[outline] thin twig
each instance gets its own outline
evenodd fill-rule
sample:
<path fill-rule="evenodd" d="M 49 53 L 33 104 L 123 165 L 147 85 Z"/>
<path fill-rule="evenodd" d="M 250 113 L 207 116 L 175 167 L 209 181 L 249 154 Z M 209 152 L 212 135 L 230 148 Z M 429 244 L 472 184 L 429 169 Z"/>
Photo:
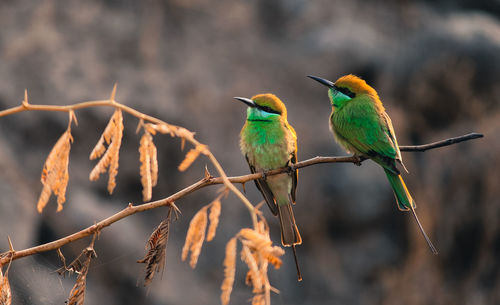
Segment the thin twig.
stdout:
<path fill-rule="evenodd" d="M 166 198 L 159 200 L 135 206 L 131 204 L 126 208 L 119 212 L 87 228 L 58 240 L 27 249 L 16 251 L 12 251 L 0 254 L 0 266 L 6 264 L 9 260 L 13 260 L 39 253 L 54 250 L 61 247 L 66 244 L 90 235 L 122 219 L 134 214 L 163 206 L 172 205 L 177 200 L 197 190 L 210 185 L 219 184 L 228 184 L 234 187 L 233 183 L 243 183 L 263 177 L 263 173 L 256 173 L 247 175 L 231 177 L 212 177 L 207 175 L 202 179 L 191 185 Z M 482 135 L 473 133 L 470 134 L 441 141 L 429 144 L 413 146 L 400 146 L 401 151 L 418 151 L 431 149 L 450 145 L 464 141 L 482 137 Z M 293 164 L 293 169 L 305 167 L 321 163 L 356 163 L 360 161 L 357 157 L 349 156 L 345 157 L 316 157 Z M 281 173 L 290 171 L 292 167 L 285 167 L 268 171 L 264 173 L 267 176 L 275 175 Z M 254 210 L 252 215 L 256 214 Z"/>
<path fill-rule="evenodd" d="M 465 135 L 464 135 L 443 140 L 427 144 L 414 146 L 400 146 L 400 150 L 402 151 L 413 152 L 425 152 L 425 151 L 430 149 L 437 148 L 454 144 L 473 139 L 481 138 L 485 135 L 477 133 L 470 133 Z"/>

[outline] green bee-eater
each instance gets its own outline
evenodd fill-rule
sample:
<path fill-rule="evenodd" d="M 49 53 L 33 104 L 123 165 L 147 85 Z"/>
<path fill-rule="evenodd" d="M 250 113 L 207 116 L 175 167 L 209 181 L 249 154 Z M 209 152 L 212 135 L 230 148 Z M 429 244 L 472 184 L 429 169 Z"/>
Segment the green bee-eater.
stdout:
<path fill-rule="evenodd" d="M 376 91 L 363 80 L 353 75 L 347 75 L 338 79 L 335 83 L 315 76 L 308 76 L 328 87 L 328 94 L 332 107 L 329 124 L 337 142 L 348 151 L 356 155 L 371 159 L 382 166 L 393 190 L 399 209 L 403 211 L 411 211 L 418 225 L 432 252 L 437 255 L 437 251 L 428 237 L 419 221 L 415 211 L 416 205 L 405 184 L 396 165 L 396 160 L 405 170 L 391 120 L 387 114 Z"/>
<path fill-rule="evenodd" d="M 296 163 L 297 145 L 297 139 L 295 131 L 287 120 L 287 111 L 283 102 L 273 94 L 259 94 L 250 99 L 238 97 L 234 98 L 247 105 L 247 119 L 240 133 L 240 148 L 248 163 L 252 173 L 279 168 Z M 291 205 L 295 204 L 297 180 L 298 176 L 296 169 L 292 172 L 275 175 L 255 180 L 256 185 L 273 214 L 279 216 L 281 231 L 281 238 L 282 244 L 293 248 L 295 261 L 295 246 L 302 243 L 301 237 L 297 227 Z"/>

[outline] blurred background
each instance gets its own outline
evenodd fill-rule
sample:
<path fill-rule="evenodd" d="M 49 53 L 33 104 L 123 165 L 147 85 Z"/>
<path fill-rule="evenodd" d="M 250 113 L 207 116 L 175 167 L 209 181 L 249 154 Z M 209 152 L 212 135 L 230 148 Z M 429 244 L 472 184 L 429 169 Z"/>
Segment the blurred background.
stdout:
<path fill-rule="evenodd" d="M 304 76 L 311 74 L 334 80 L 350 72 L 363 78 L 378 91 L 392 120 L 400 145 L 422 144 L 472 132 L 485 133 L 485 138 L 422 153 L 402 153 L 409 174 L 403 176 L 417 203 L 420 219 L 441 254 L 433 257 L 410 214 L 399 212 L 383 171 L 369 160 L 360 167 L 350 164 L 322 164 L 300 170 L 295 214 L 304 242 L 297 250 L 305 281 L 297 283 L 292 254 L 287 250 L 281 270 L 270 270 L 271 284 L 282 292 L 272 296 L 272 304 L 494 304 L 500 302 L 500 172 L 500 2 L 496 0 L 386 1 L 225 0 L 75 1 L 17 1 L 0 2 L 0 110 L 19 105 L 27 87 L 30 103 L 63 105 L 108 97 L 114 83 L 118 82 L 117 100 L 140 111 L 195 131 L 198 140 L 208 145 L 230 176 L 248 174 L 248 167 L 238 148 L 239 132 L 245 120 L 246 108 L 231 97 L 273 92 L 288 106 L 289 120 L 298 133 L 299 161 L 319 155 L 345 155 L 327 128 L 330 107 L 325 88 Z M 125 129 L 116 188 L 112 196 L 106 192 L 107 174 L 95 183 L 87 180 L 94 163 L 87 159 L 112 113 L 112 108 L 78 110 L 79 127 L 73 127 L 74 142 L 70 157 L 70 178 L 63 212 L 57 213 L 54 197 L 41 215 L 36 212 L 36 201 L 41 190 L 40 175 L 45 158 L 68 124 L 66 113 L 30 112 L 0 118 L 0 251 L 8 250 L 7 235 L 11 237 L 16 250 L 55 240 L 84 228 L 121 210 L 130 202 L 141 203 L 142 198 L 139 174 L 137 119 L 124 114 Z M 176 202 L 183 215 L 172 224 L 163 279 L 158 276 L 149 288 L 142 287 L 143 267 L 135 261 L 143 257 L 146 239 L 166 215 L 168 209 L 158 209 L 129 217 L 104 230 L 95 245 L 98 257 L 92 262 L 87 283 L 86 304 L 219 304 L 225 243 L 241 228 L 250 225 L 249 213 L 233 194 L 223 201 L 221 220 L 215 240 L 205 244 L 195 271 L 179 259 L 189 221 L 197 210 L 216 196 L 217 186 L 198 191 Z M 54 271 L 61 266 L 55 251 L 14 261 L 9 272 L 14 304 L 64 304 L 76 277 L 60 278 Z M 186 173 L 179 173 L 176 168 L 186 154 L 180 150 L 180 140 L 160 135 L 155 137 L 160 165 L 159 185 L 153 190 L 153 199 L 164 198 L 201 178 L 208 160 L 200 157 Z M 244 286 L 246 267 L 239 262 L 230 304 L 248 304 L 252 290 Z M 86 239 L 61 248 L 68 261 L 73 259 L 91 240 Z M 264 208 L 274 242 L 279 243 L 279 222 Z M 253 204 L 263 199 L 251 182 L 245 188 Z"/>

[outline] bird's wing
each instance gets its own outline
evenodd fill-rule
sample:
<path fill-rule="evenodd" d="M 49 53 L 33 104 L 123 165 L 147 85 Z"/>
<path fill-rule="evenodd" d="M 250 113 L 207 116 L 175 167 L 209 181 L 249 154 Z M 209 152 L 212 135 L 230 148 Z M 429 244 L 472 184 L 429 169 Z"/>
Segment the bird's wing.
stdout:
<path fill-rule="evenodd" d="M 393 131 L 391 131 L 392 125 L 387 124 L 384 114 L 379 112 L 371 102 L 356 101 L 358 102 L 352 102 L 345 106 L 337 115 L 340 115 L 342 123 L 335 124 L 335 129 L 341 136 L 361 153 L 371 158 L 375 161 L 395 174 L 399 174 L 399 170 L 395 167 L 395 161 L 398 157 L 399 151 L 397 144 L 394 140 Z"/>
<path fill-rule="evenodd" d="M 278 212 L 277 206 L 274 199 L 274 196 L 265 179 L 260 178 L 255 180 L 254 181 L 258 189 L 262 194 L 266 202 L 272 213 L 272 214 L 276 216 Z M 254 166 L 250 163 L 247 155 L 245 155 L 246 160 L 249 166 L 251 173 L 255 173 L 256 171 Z"/>
<path fill-rule="evenodd" d="M 400 150 L 391 120 L 387 113 L 385 111 L 382 113 L 386 128 L 388 132 L 388 135 L 391 140 L 396 151 L 396 159 L 401 165 L 404 168 L 407 173 L 408 171 L 403 163 Z"/>

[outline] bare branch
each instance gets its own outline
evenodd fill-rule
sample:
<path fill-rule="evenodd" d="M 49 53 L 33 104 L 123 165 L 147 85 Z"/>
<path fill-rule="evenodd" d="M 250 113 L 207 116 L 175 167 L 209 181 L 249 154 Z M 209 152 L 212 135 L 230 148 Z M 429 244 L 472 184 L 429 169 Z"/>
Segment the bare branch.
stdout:
<path fill-rule="evenodd" d="M 464 135 L 443 140 L 427 144 L 414 146 L 401 146 L 400 149 L 401 151 L 414 152 L 424 152 L 430 149 L 438 148 L 440 147 L 447 146 L 465 141 L 484 137 L 484 135 L 483 134 L 475 133 L 470 133 L 465 135 Z"/>
<path fill-rule="evenodd" d="M 66 237 L 44 244 L 23 250 L 15 251 L 11 251 L 0 254 L 0 266 L 5 264 L 10 260 L 14 260 L 35 254 L 58 249 L 64 245 L 91 235 L 100 230 L 124 218 L 137 213 L 157 208 L 161 206 L 172 206 L 175 201 L 197 190 L 210 185 L 219 184 L 228 184 L 235 188 L 234 183 L 243 183 L 263 177 L 263 173 L 256 173 L 247 175 L 231 177 L 224 176 L 220 177 L 212 177 L 207 175 L 202 179 L 191 185 L 166 198 L 159 200 L 135 206 L 130 204 L 121 211 L 87 228 Z M 299 162 L 290 167 L 285 167 L 264 172 L 266 176 L 274 175 L 295 169 L 309 166 L 321 163 L 355 163 L 359 162 L 359 158 L 351 156 L 337 157 L 318 157 L 320 156 Z M 452 138 L 433 143 L 415 146 L 400 146 L 401 151 L 423 151 L 431 149 L 450 145 L 464 141 L 483 137 L 483 135 L 475 133 Z M 255 215 L 255 222 L 257 222 L 256 214 L 254 210 L 252 215 Z M 249 203 L 253 210 L 255 208 Z M 244 198 L 249 201 L 240 193 Z"/>

